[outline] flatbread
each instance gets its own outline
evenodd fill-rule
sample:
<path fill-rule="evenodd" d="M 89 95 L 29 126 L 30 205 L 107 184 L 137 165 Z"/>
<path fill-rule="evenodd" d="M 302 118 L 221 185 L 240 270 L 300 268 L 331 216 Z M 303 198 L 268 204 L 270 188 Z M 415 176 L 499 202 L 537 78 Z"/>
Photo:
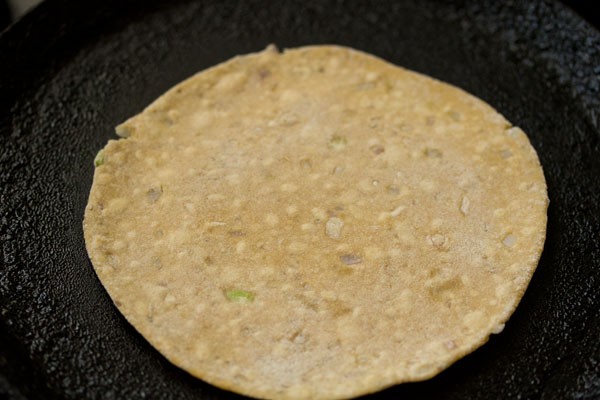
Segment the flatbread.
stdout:
<path fill-rule="evenodd" d="M 543 171 L 527 136 L 484 102 L 455 87 L 393 65 L 365 53 L 337 46 L 312 46 L 279 52 L 272 47 L 259 53 L 240 56 L 198 74 L 172 88 L 143 111 L 116 128 L 127 139 L 111 140 L 99 155 L 84 222 L 86 245 L 95 271 L 121 313 L 159 351 L 174 364 L 213 385 L 255 397 L 294 399 L 345 398 L 372 392 L 398 383 L 428 379 L 486 342 L 491 334 L 500 332 L 522 296 L 538 262 L 544 243 L 548 200 Z"/>

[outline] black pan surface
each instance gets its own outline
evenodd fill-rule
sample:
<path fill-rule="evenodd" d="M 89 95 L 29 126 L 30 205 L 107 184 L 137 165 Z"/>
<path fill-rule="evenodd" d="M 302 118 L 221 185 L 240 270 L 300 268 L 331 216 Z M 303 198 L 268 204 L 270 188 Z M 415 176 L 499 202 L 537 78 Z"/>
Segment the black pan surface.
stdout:
<path fill-rule="evenodd" d="M 546 249 L 523 301 L 500 335 L 493 336 L 489 343 L 429 381 L 396 386 L 372 397 L 460 399 L 491 398 L 600 398 L 600 33 L 559 3 L 547 1 L 515 2 L 480 1 L 455 3 L 412 0 L 387 2 L 299 1 L 268 2 L 250 1 L 125 1 L 47 1 L 0 36 L 0 393 L 14 398 L 123 399 L 220 399 L 236 397 L 191 377 L 165 360 L 118 313 L 95 275 L 85 250 L 81 222 L 92 179 L 94 154 L 113 136 L 113 126 L 139 111 L 167 88 L 197 71 L 239 54 L 260 50 L 272 42 L 284 47 L 331 42 L 361 49 L 407 67 L 453 83 L 486 100 L 527 132 L 543 163 L 551 199 Z"/>

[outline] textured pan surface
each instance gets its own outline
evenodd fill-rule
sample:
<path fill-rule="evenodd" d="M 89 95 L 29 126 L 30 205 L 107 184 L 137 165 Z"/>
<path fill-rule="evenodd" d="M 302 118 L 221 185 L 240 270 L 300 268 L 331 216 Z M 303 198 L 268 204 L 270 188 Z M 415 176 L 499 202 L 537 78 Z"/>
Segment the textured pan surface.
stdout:
<path fill-rule="evenodd" d="M 0 389 L 25 398 L 225 398 L 230 395 L 202 383 L 167 363 L 117 313 L 94 274 L 85 251 L 80 223 L 91 183 L 95 151 L 105 143 L 114 124 L 135 113 L 169 87 L 194 72 L 241 53 L 259 50 L 271 41 L 286 47 L 318 43 L 336 43 L 354 47 L 460 86 L 487 101 L 527 132 L 546 172 L 550 200 L 548 235 L 542 260 L 521 305 L 500 336 L 432 380 L 392 388 L 377 396 L 428 395 L 438 398 L 537 397 L 596 397 L 600 395 L 600 323 L 599 164 L 600 34 L 556 3 L 542 2 L 504 6 L 490 2 L 455 5 L 410 1 L 392 4 L 380 3 L 376 9 L 359 2 L 350 7 L 342 3 L 302 2 L 266 3 L 191 2 L 104 4 L 93 7 L 91 3 L 61 2 L 46 3 L 0 38 L 0 197 L 0 308 L 1 314 Z"/>

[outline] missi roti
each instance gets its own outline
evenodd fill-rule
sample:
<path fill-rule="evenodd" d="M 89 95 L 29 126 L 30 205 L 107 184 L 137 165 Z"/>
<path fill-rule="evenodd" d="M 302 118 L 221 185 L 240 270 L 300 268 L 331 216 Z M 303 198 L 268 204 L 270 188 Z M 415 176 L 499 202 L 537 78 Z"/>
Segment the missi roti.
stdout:
<path fill-rule="evenodd" d="M 398 383 L 428 379 L 486 342 L 490 334 L 500 332 L 522 296 L 538 262 L 544 244 L 548 200 L 543 171 L 527 136 L 484 102 L 455 87 L 393 65 L 363 52 L 336 46 L 313 46 L 277 52 L 274 48 L 235 58 L 198 74 L 172 88 L 143 111 L 116 128 L 125 139 L 110 141 L 99 156 L 84 221 L 85 241 L 95 271 L 121 313 L 159 351 L 174 364 L 211 384 L 253 397 L 295 399 L 344 398 L 373 392 Z"/>

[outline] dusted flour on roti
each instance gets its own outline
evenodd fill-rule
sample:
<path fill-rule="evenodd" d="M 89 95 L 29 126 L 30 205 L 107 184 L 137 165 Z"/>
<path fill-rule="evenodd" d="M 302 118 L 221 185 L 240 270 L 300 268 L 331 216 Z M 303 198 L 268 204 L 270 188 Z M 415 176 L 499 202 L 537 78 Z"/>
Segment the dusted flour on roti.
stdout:
<path fill-rule="evenodd" d="M 334 46 L 313 46 L 277 52 L 274 48 L 236 58 L 200 73 L 172 88 L 143 111 L 116 128 L 123 139 L 110 141 L 99 156 L 84 221 L 86 246 L 97 274 L 119 310 L 148 341 L 175 365 L 214 385 L 253 397 L 294 399 L 345 398 L 373 392 L 395 384 L 430 378 L 499 333 L 521 298 L 539 260 L 545 238 L 547 199 L 545 179 L 536 154 L 522 130 L 513 126 L 487 104 L 457 88 L 352 49 Z"/>

